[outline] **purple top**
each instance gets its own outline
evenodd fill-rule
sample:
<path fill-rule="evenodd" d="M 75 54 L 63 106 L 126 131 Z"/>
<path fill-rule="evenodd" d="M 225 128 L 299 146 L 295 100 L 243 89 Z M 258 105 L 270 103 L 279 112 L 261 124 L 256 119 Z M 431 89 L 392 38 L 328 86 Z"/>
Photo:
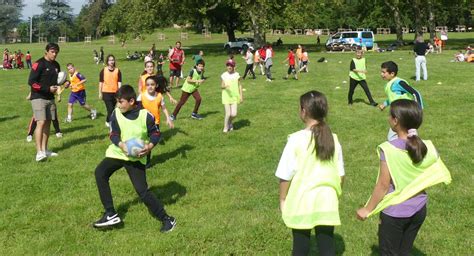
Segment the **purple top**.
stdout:
<path fill-rule="evenodd" d="M 383 211 L 383 213 L 392 217 L 401 218 L 407 218 L 412 216 L 420 210 L 425 206 L 428 200 L 427 194 L 424 191 L 419 194 L 399 204 L 387 207 Z M 405 149 L 406 145 L 406 140 L 398 138 L 389 142 L 397 148 L 401 149 Z M 394 186 L 392 182 L 391 183 L 387 194 L 394 192 Z M 385 162 L 385 156 L 383 151 L 381 149 L 380 156 L 380 160 Z"/>

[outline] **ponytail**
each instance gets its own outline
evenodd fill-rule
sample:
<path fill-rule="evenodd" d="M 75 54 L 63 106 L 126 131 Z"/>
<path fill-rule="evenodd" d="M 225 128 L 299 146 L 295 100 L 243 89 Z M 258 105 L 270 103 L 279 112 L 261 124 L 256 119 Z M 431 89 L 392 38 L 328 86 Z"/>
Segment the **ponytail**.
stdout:
<path fill-rule="evenodd" d="M 409 129 L 407 138 L 406 149 L 413 163 L 416 164 L 420 163 L 423 160 L 427 153 L 427 147 L 418 135 L 416 131 L 416 129 Z"/>
<path fill-rule="evenodd" d="M 314 151 L 316 152 L 316 156 L 319 160 L 324 161 L 331 160 L 333 156 L 335 151 L 335 147 L 334 140 L 330 127 L 322 120 L 317 122 L 317 124 L 312 126 L 311 129 L 315 143 Z"/>

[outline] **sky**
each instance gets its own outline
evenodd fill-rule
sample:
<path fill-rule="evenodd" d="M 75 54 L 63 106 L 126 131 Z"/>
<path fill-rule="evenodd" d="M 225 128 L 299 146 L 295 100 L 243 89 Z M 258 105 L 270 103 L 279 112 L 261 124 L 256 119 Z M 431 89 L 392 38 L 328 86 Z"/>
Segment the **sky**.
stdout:
<path fill-rule="evenodd" d="M 34 15 L 43 13 L 40 7 L 37 6 L 45 0 L 24 0 L 23 2 L 25 6 L 23 7 L 21 19 L 26 20 L 31 16 Z M 68 3 L 71 7 L 74 15 L 78 14 L 80 11 L 82 7 L 86 2 L 86 0 L 67 0 Z"/>

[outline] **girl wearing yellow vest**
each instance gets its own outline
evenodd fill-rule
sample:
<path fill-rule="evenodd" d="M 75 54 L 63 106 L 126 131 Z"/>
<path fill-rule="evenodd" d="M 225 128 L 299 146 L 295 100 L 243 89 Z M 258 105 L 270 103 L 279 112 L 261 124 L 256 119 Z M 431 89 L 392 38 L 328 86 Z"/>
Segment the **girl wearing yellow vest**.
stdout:
<path fill-rule="evenodd" d="M 147 78 L 151 76 L 155 76 L 156 74 L 154 73 L 155 65 L 153 61 L 148 61 L 146 62 L 145 63 L 145 68 L 143 72 L 140 76 L 138 82 L 138 87 L 140 95 L 145 92 L 147 91 L 147 86 L 145 82 Z M 169 90 L 169 87 L 165 87 L 161 93 L 167 95 L 169 99 L 172 104 L 177 104 L 177 102 L 172 96 Z"/>
<path fill-rule="evenodd" d="M 390 106 L 389 124 L 398 137 L 394 140 L 388 141 L 379 145 L 377 151 L 380 158 L 380 169 L 377 181 L 371 196 L 366 205 L 357 211 L 358 219 L 363 220 L 380 212 L 380 221 L 378 234 L 379 238 L 379 246 L 381 255 L 410 255 L 413 244 L 419 230 L 426 216 L 426 206 L 428 197 L 424 190 L 429 187 L 442 182 L 446 184 L 451 183 L 451 177 L 449 171 L 440 159 L 431 141 L 420 139 L 417 130 L 422 123 L 422 109 L 417 102 L 407 99 L 400 99 L 392 102 Z"/>
<path fill-rule="evenodd" d="M 336 135 L 332 133 L 325 121 L 328 110 L 327 100 L 324 94 L 317 91 L 310 91 L 300 96 L 300 117 L 305 124 L 305 129 L 289 135 L 288 140 L 283 152 L 275 175 L 280 179 L 280 207 L 284 223 L 293 231 L 293 255 L 305 255 L 309 254 L 311 229 L 315 228 L 317 244 L 321 255 L 335 255 L 334 234 L 334 226 L 340 225 L 338 196 L 340 196 L 344 172 L 342 150 Z"/>
<path fill-rule="evenodd" d="M 226 63 L 227 71 L 221 75 L 222 102 L 224 105 L 225 110 L 224 127 L 223 132 L 226 133 L 232 131 L 233 127 L 232 120 L 236 117 L 237 113 L 237 104 L 238 104 L 243 102 L 243 97 L 241 79 L 239 73 L 235 71 L 235 61 L 229 61 Z"/>
<path fill-rule="evenodd" d="M 69 74 L 68 77 L 68 84 L 66 87 L 71 87 L 71 93 L 69 98 L 68 107 L 68 114 L 66 120 L 68 123 L 72 122 L 73 105 L 77 100 L 82 107 L 90 112 L 90 116 L 93 121 L 96 118 L 97 114 L 96 110 L 91 108 L 86 102 L 86 96 L 85 85 L 86 79 L 81 73 L 77 72 L 73 64 L 69 62 L 66 66 Z"/>
<path fill-rule="evenodd" d="M 122 80 L 122 76 L 120 70 L 116 67 L 116 63 L 114 55 L 107 55 L 107 66 L 100 72 L 99 77 L 99 99 L 102 99 L 104 101 L 107 111 L 106 122 L 106 126 L 109 127 L 110 125 L 110 116 L 115 108 L 117 101 L 115 95 L 118 90 L 121 86 Z"/>

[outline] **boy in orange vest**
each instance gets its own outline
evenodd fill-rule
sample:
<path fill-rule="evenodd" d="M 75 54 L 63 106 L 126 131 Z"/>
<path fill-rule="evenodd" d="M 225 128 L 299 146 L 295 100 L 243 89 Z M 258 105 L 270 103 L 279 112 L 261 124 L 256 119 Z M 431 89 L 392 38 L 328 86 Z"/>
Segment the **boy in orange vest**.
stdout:
<path fill-rule="evenodd" d="M 86 96 L 85 85 L 86 79 L 81 73 L 77 72 L 73 64 L 69 62 L 66 66 L 68 71 L 68 80 L 66 83 L 66 88 L 71 88 L 71 92 L 68 103 L 68 114 L 66 120 L 68 123 L 72 122 L 73 104 L 77 101 L 82 107 L 90 112 L 90 116 L 93 121 L 97 115 L 97 110 L 91 108 L 86 102 Z"/>

